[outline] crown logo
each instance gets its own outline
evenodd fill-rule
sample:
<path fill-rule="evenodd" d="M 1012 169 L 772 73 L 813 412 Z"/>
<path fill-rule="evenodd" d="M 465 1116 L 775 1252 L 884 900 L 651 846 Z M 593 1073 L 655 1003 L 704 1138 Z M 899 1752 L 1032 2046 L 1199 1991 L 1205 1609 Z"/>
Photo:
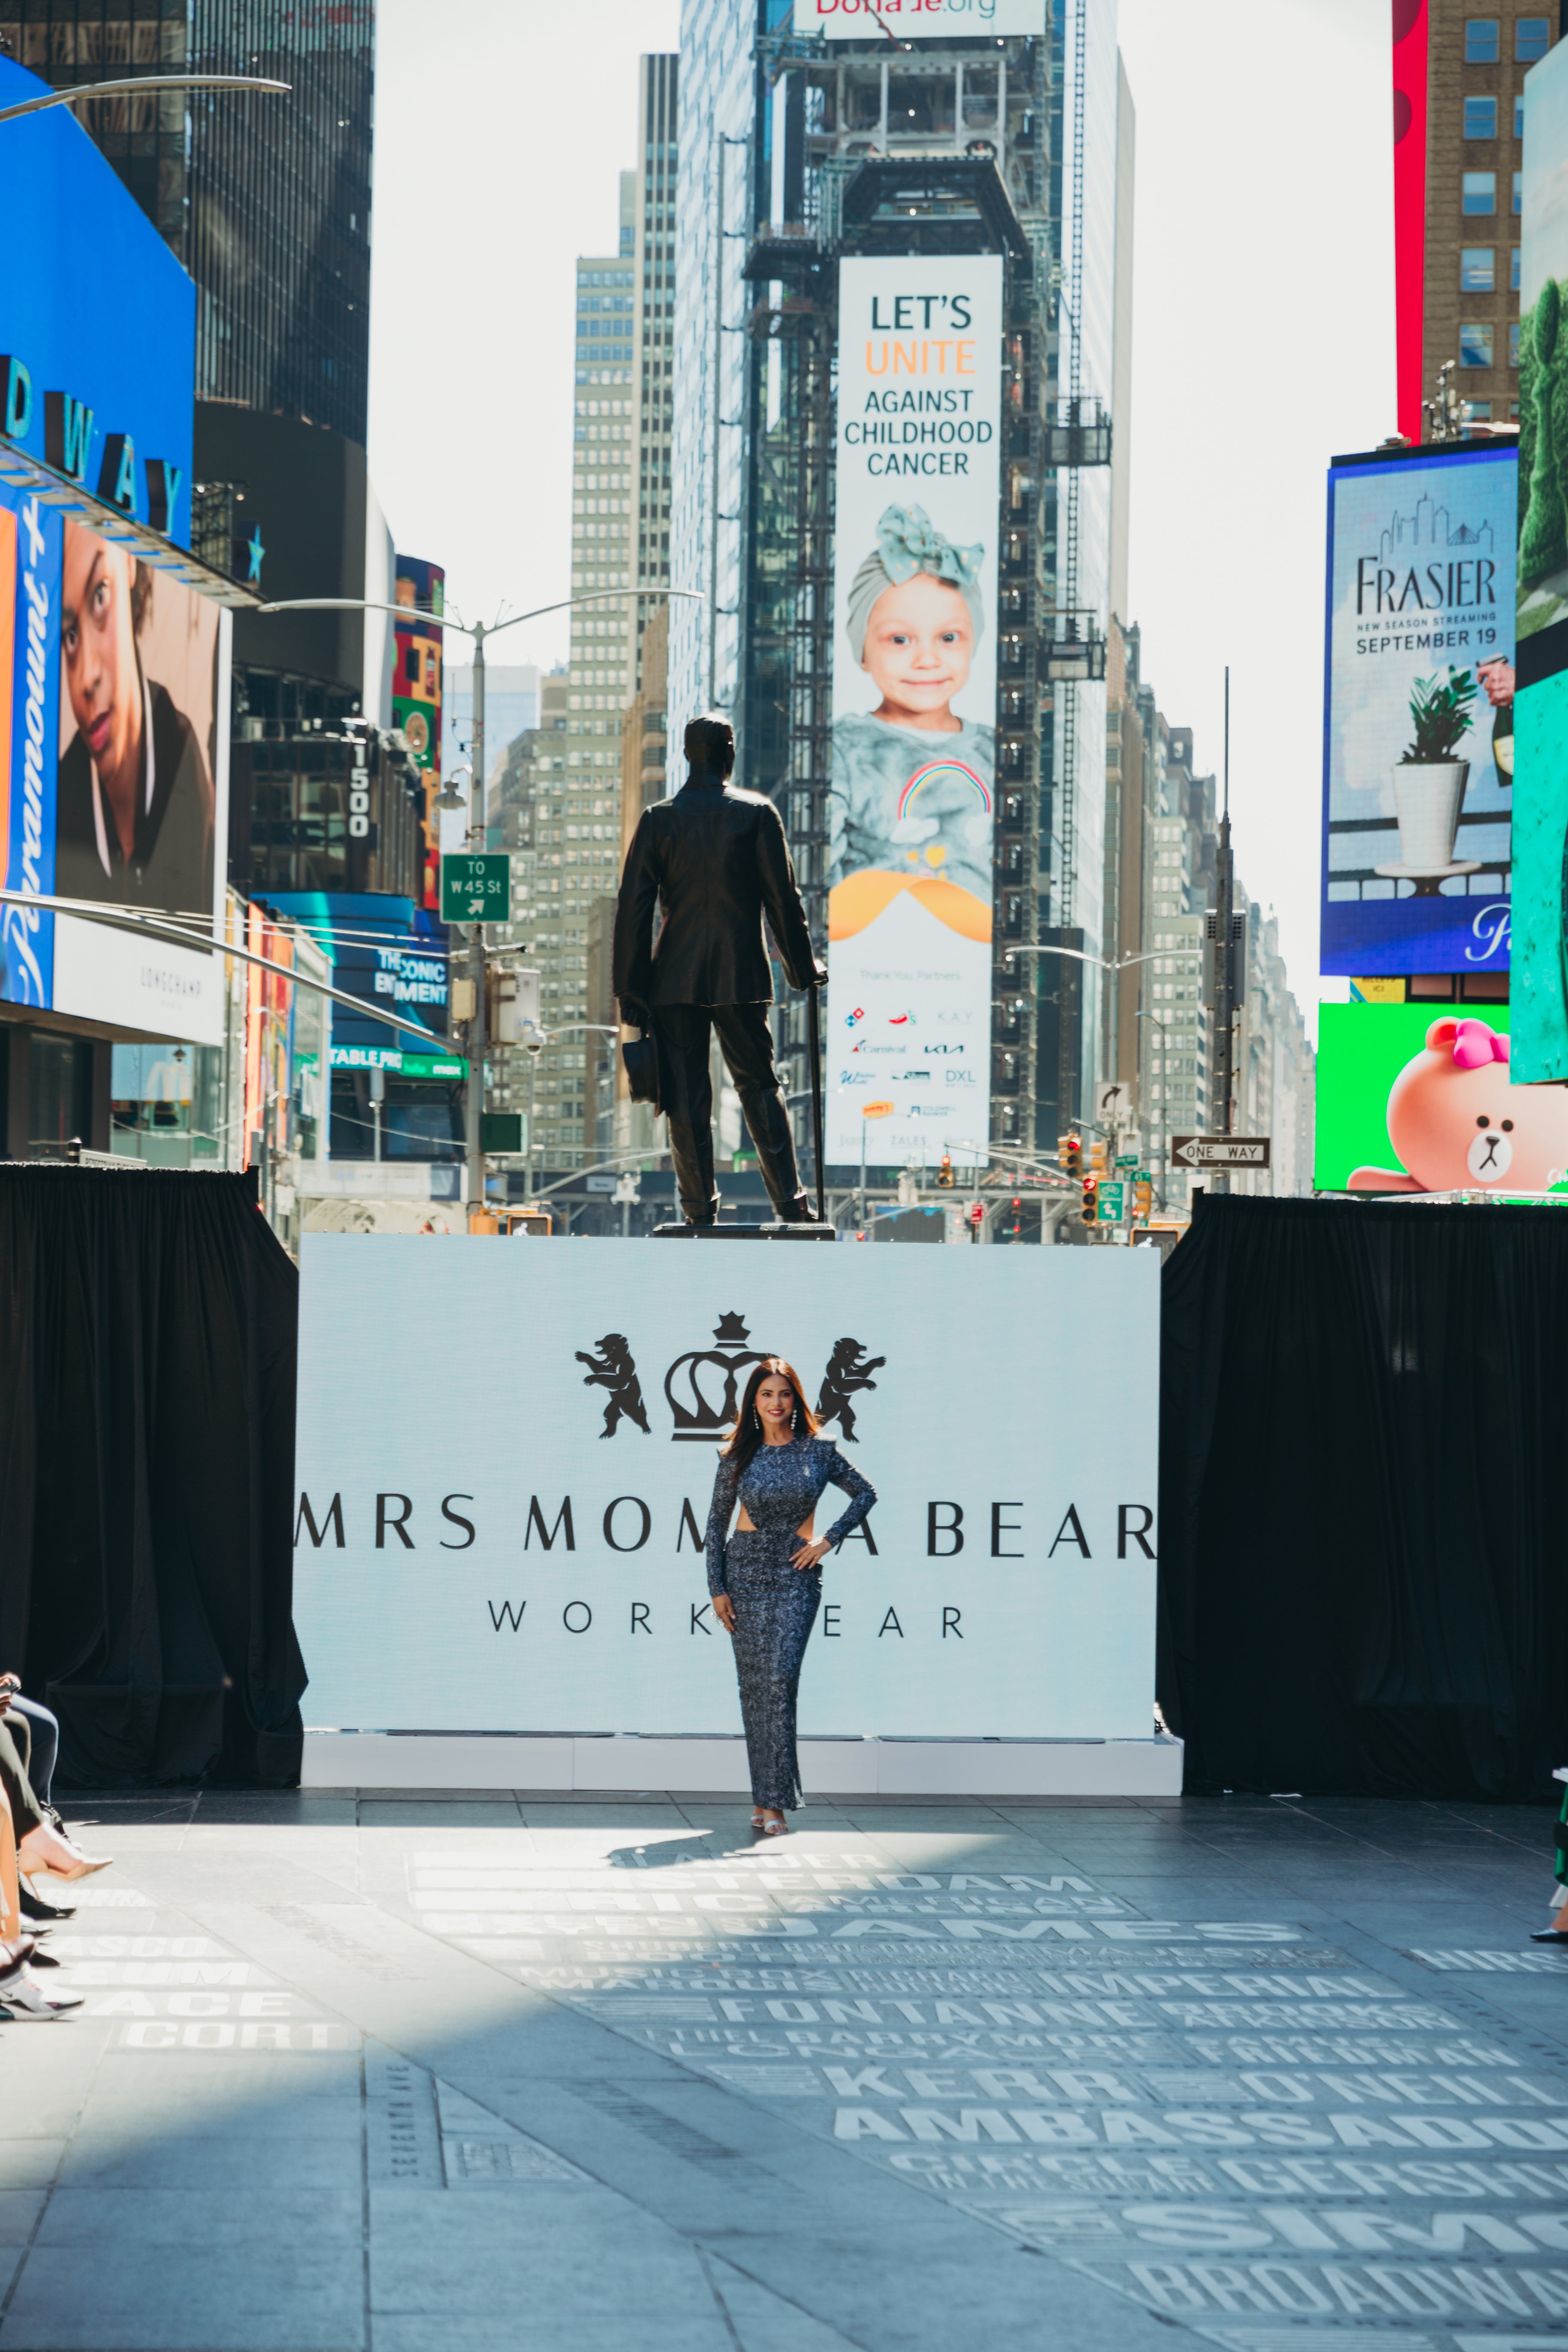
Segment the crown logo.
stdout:
<path fill-rule="evenodd" d="M 673 1440 L 715 1442 L 736 1422 L 742 1380 L 749 1367 L 765 1360 L 766 1352 L 751 1349 L 745 1318 L 733 1311 L 721 1315 L 715 1328 L 711 1348 L 690 1350 L 675 1360 L 667 1373 L 663 1388 L 674 1420 Z"/>

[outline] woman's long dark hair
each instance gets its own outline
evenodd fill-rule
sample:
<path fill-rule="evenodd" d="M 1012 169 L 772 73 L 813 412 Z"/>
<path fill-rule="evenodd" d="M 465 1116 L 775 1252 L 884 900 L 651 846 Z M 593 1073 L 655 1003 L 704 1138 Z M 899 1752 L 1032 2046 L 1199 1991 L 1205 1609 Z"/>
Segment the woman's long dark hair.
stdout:
<path fill-rule="evenodd" d="M 763 1442 L 763 1429 L 755 1401 L 758 1390 L 765 1380 L 776 1376 L 788 1380 L 796 1402 L 793 1423 L 795 1435 L 813 1435 L 821 1425 L 805 1398 L 799 1377 L 788 1360 L 777 1356 L 766 1356 L 754 1366 L 746 1385 L 736 1423 L 721 1448 L 721 1454 L 735 1461 L 738 1471 L 743 1471 Z"/>

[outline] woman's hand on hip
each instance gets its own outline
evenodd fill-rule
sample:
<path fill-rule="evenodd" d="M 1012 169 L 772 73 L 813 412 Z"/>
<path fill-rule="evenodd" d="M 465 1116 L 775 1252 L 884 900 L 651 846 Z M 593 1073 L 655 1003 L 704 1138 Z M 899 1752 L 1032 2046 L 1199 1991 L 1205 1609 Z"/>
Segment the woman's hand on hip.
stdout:
<path fill-rule="evenodd" d="M 829 1540 L 825 1538 L 805 1542 L 800 1550 L 792 1557 L 792 1565 L 795 1570 L 804 1571 L 816 1568 L 832 1548 Z"/>
<path fill-rule="evenodd" d="M 732 1599 L 727 1592 L 721 1592 L 713 1596 L 712 1602 L 715 1615 L 727 1631 L 733 1634 L 735 1623 L 735 1612 Z"/>

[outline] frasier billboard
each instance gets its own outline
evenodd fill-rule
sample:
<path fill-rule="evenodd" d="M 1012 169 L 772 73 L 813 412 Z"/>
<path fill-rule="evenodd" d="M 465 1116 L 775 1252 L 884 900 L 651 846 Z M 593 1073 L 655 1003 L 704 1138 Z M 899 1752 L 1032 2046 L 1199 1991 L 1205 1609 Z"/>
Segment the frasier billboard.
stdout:
<path fill-rule="evenodd" d="M 841 1163 L 918 1160 L 950 1150 L 960 1162 L 984 1160 L 988 1149 L 1002 261 L 998 257 L 849 257 L 840 262 L 829 936 L 828 1160 Z"/>
<path fill-rule="evenodd" d="M 1514 521 L 1518 458 L 1513 446 L 1459 447 L 1440 456 L 1336 461 L 1330 470 L 1324 702 L 1321 970 L 1342 974 L 1506 971 L 1510 962 L 1513 745 Z"/>
<path fill-rule="evenodd" d="M 824 1602 L 802 1677 L 801 1729 L 825 1735 L 1148 1738 L 1153 1694 L 1159 1272 L 1153 1252 L 928 1252 L 916 1282 L 901 1252 L 729 1250 L 658 1254 L 612 1239 L 575 1252 L 395 1236 L 306 1234 L 302 1248 L 295 1602 L 314 1724 L 401 1728 L 739 1733 L 731 1643 L 709 1605 L 702 1543 L 721 1438 L 759 1353 L 786 1354 L 831 1437 L 879 1490 L 871 1517 L 824 1565 Z M 470 1370 L 471 1409 L 437 1417 L 414 1455 L 363 1368 L 405 1352 L 408 1331 L 434 1328 Z M 1040 1406 L 1039 1333 L 1072 1331 L 1076 1378 Z M 843 1504 L 830 1486 L 816 1517 L 826 1529 Z"/>

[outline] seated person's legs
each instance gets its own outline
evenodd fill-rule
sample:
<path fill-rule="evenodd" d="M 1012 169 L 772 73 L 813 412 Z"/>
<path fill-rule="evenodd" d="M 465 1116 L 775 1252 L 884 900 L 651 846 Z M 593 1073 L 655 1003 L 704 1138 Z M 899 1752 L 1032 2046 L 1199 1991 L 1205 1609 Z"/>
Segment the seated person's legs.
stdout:
<path fill-rule="evenodd" d="M 4 1719 L 0 1719 L 0 1780 L 17 1834 L 17 1850 L 21 1868 L 28 1873 L 44 1869 L 67 1879 L 79 1878 L 108 1865 L 106 1862 L 90 1860 L 54 1826 L 39 1803 L 21 1761 L 16 1738 Z"/>
<path fill-rule="evenodd" d="M 24 1756 L 25 1768 L 38 1802 L 47 1811 L 52 1805 L 52 1777 L 58 1753 L 59 1727 L 57 1717 L 45 1706 L 17 1694 L 13 1696 L 6 1715 L 16 1731 L 25 1727 L 30 1740 L 30 1751 Z"/>

